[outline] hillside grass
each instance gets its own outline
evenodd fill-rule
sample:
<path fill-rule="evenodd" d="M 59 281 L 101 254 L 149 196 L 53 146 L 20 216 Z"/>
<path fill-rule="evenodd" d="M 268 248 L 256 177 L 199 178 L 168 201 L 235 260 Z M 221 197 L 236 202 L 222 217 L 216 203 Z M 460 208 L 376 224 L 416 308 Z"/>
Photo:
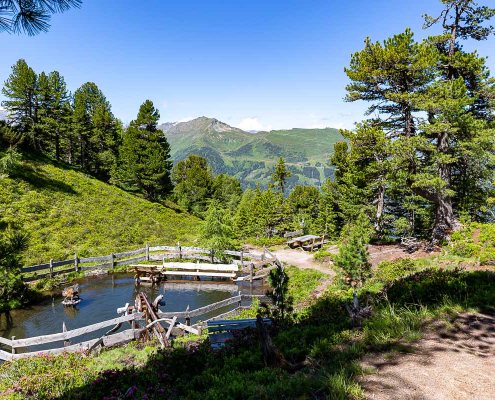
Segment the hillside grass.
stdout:
<path fill-rule="evenodd" d="M 96 356 L 81 354 L 67 354 L 56 357 L 37 357 L 0 365 L 0 398 L 27 399 L 35 392 L 39 398 L 77 398 L 86 399 L 101 398 L 116 399 L 120 398 L 159 399 L 163 398 L 192 399 L 267 399 L 276 398 L 299 399 L 327 398 L 332 399 L 360 399 L 365 397 L 357 377 L 374 372 L 363 368 L 359 361 L 364 354 L 380 352 L 387 358 L 398 352 L 406 353 L 414 351 L 408 344 L 420 340 L 427 326 L 439 320 L 452 325 L 459 313 L 467 311 L 475 312 L 483 305 L 494 305 L 495 293 L 495 274 L 485 271 L 459 272 L 450 273 L 441 268 L 425 273 L 411 272 L 412 264 L 401 261 L 395 265 L 384 264 L 379 278 L 388 277 L 388 296 L 384 297 L 366 285 L 360 289 L 360 298 L 373 304 L 374 315 L 366 321 L 361 329 L 352 330 L 344 305 L 352 300 L 352 292 L 334 285 L 322 297 L 311 302 L 286 321 L 276 321 L 270 330 L 273 341 L 287 360 L 294 363 L 308 358 L 313 365 L 295 374 L 265 367 L 256 329 L 249 329 L 237 334 L 221 351 L 212 351 L 208 341 L 188 343 L 186 348 L 176 345 L 171 349 L 162 350 L 155 347 L 132 344 L 126 347 L 105 351 Z M 307 269 L 296 273 L 289 267 L 291 279 L 290 295 L 299 293 L 306 298 L 322 277 Z M 406 296 L 408 291 L 422 296 L 411 304 Z M 446 279 L 448 283 L 439 287 L 438 283 Z M 249 316 L 257 313 L 253 308 Z"/>
<path fill-rule="evenodd" d="M 73 258 L 76 252 L 79 257 L 98 256 L 142 247 L 147 243 L 151 245 L 171 245 L 179 241 L 184 244 L 189 243 L 197 237 L 200 220 L 182 211 L 175 205 L 168 203 L 164 205 L 150 202 L 140 197 L 100 181 L 74 168 L 42 158 L 40 159 L 24 159 L 21 170 L 14 176 L 0 179 L 0 221 L 1 225 L 14 224 L 20 226 L 29 234 L 29 247 L 24 256 L 25 265 L 31 265 L 46 262 L 50 259 L 59 260 Z"/>

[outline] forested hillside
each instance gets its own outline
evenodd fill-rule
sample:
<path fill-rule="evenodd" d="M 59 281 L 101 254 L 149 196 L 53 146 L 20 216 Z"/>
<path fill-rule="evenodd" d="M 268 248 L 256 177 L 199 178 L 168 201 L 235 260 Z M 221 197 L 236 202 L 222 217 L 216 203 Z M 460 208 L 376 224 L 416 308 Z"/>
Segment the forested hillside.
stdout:
<path fill-rule="evenodd" d="M 240 181 L 243 188 L 254 188 L 258 182 L 265 189 L 270 179 L 270 173 L 279 157 L 284 157 L 287 167 L 292 174 L 287 181 L 287 187 L 290 191 L 297 185 L 307 185 L 321 187 L 329 177 L 333 176 L 333 167 L 328 164 L 329 159 L 334 150 L 334 144 L 339 141 L 345 140 L 338 130 L 332 128 L 318 129 L 305 129 L 275 130 L 268 132 L 249 133 L 230 126 L 213 118 L 202 117 L 188 122 L 162 124 L 158 126 L 165 134 L 170 144 L 172 158 L 177 162 L 186 158 L 191 154 L 197 154 L 206 158 L 211 166 L 215 174 L 225 173 L 234 176 Z"/>
<path fill-rule="evenodd" d="M 186 242 L 194 238 L 197 232 L 199 220 L 184 212 L 177 211 L 157 203 L 153 203 L 96 179 L 77 169 L 42 158 L 35 159 L 25 159 L 18 170 L 9 177 L 2 176 L 0 187 L 0 211 L 2 228 L 9 224 L 22 227 L 29 238 L 29 245 L 24 254 L 24 264 L 33 264 L 45 262 L 51 258 L 59 260 L 73 257 L 75 252 L 80 256 L 102 255 L 141 247 L 146 243 L 152 244 L 171 244 L 179 241 Z"/>

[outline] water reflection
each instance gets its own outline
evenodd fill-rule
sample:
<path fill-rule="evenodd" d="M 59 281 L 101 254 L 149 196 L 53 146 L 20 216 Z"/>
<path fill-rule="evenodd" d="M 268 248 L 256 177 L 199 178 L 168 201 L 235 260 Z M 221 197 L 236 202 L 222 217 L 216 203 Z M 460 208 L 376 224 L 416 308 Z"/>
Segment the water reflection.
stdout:
<path fill-rule="evenodd" d="M 258 281 L 253 288 L 248 284 L 240 285 L 215 281 L 199 283 L 193 281 L 179 283 L 175 281 L 169 281 L 156 285 L 135 285 L 134 278 L 132 274 L 117 274 L 84 279 L 79 282 L 80 287 L 79 292 L 83 301 L 74 307 L 64 307 L 61 303 L 63 297 L 57 296 L 25 309 L 0 314 L 0 336 L 10 338 L 15 335 L 17 339 L 62 332 L 63 323 L 70 330 L 117 317 L 116 308 L 123 307 L 126 303 L 133 304 L 136 296 L 139 292 L 145 292 L 152 302 L 159 294 L 164 294 L 163 305 L 159 308 L 163 311 L 184 311 L 188 306 L 191 310 L 235 296 L 240 290 L 245 294 L 264 294 L 265 290 Z M 199 317 L 202 321 L 233 309 L 236 305 L 232 305 Z M 106 328 L 102 332 L 98 331 L 91 334 L 79 337 L 74 343 L 94 338 L 103 333 Z M 29 351 L 35 351 L 47 348 L 59 347 L 57 342 L 47 345 L 30 348 Z M 199 318 L 190 320 L 194 324 Z M 129 329 L 124 323 L 122 329 Z M 10 352 L 10 347 L 5 349 Z"/>

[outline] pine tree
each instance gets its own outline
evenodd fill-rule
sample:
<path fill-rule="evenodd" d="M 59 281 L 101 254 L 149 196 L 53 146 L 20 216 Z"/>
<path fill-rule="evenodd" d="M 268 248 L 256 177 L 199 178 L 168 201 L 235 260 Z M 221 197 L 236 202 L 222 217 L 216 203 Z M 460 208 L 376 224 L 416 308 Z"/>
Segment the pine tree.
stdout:
<path fill-rule="evenodd" d="M 219 174 L 214 180 L 212 186 L 212 198 L 218 202 L 222 208 L 227 209 L 234 213 L 241 200 L 242 192 L 241 185 L 237 179 L 229 175 L 225 174 Z"/>
<path fill-rule="evenodd" d="M 4 32 L 11 33 L 26 33 L 30 36 L 36 35 L 42 32 L 47 32 L 50 26 L 49 22 L 52 14 L 65 12 L 71 8 L 78 8 L 82 5 L 82 0 L 22 0 L 2 0 L 0 3 L 0 33 Z"/>
<path fill-rule="evenodd" d="M 174 196 L 179 205 L 199 216 L 205 211 L 211 198 L 212 194 L 213 178 L 211 170 L 206 158 L 196 155 L 189 155 L 187 159 L 178 162 L 172 169 L 172 180 L 175 185 L 173 190 Z"/>
<path fill-rule="evenodd" d="M 236 213 L 234 217 L 234 224 L 236 236 L 240 239 L 246 239 L 255 235 L 254 221 L 252 212 L 253 208 L 253 203 L 255 196 L 255 192 L 251 189 L 246 189 L 242 195 L 241 200 L 237 209 Z"/>
<path fill-rule="evenodd" d="M 7 311 L 12 308 L 19 307 L 22 303 L 23 292 L 25 288 L 24 284 L 22 280 L 21 271 L 22 264 L 21 259 L 22 252 L 26 250 L 28 245 L 28 239 L 27 235 L 20 231 L 10 227 L 0 233 L 0 311 Z"/>
<path fill-rule="evenodd" d="M 297 185 L 292 191 L 288 197 L 288 203 L 290 206 L 294 221 L 297 225 L 305 228 L 309 232 L 315 232 L 319 229 L 316 224 L 320 211 L 319 209 L 321 201 L 322 194 L 316 187 L 306 186 L 301 186 Z"/>
<path fill-rule="evenodd" d="M 337 230 L 337 215 L 335 211 L 335 190 L 337 185 L 328 179 L 322 189 L 322 196 L 321 194 L 318 210 L 318 215 L 315 223 L 318 233 L 332 237 L 335 237 Z"/>
<path fill-rule="evenodd" d="M 271 182 L 269 182 L 269 187 L 278 189 L 280 193 L 284 194 L 284 190 L 287 179 L 293 174 L 289 171 L 287 169 L 284 158 L 281 156 L 278 161 L 274 172 L 271 173 Z"/>
<path fill-rule="evenodd" d="M 214 201 L 212 201 L 209 206 L 205 214 L 205 220 L 201 227 L 200 243 L 205 247 L 217 250 L 226 250 L 231 248 L 232 246 L 233 233 L 232 222 L 229 212 L 221 207 Z"/>
<path fill-rule="evenodd" d="M 114 173 L 113 179 L 126 185 L 138 188 L 151 200 L 155 200 L 171 191 L 170 171 L 172 166 L 170 159 L 170 147 L 162 132 L 156 128 L 160 117 L 159 113 L 150 100 L 146 100 L 141 106 L 136 120 L 131 122 L 125 133 L 119 156 L 119 164 Z"/>
<path fill-rule="evenodd" d="M 480 210 L 479 204 L 490 195 L 490 183 L 493 179 L 493 163 L 494 143 L 488 139 L 493 135 L 489 123 L 480 116 L 490 115 L 490 102 L 477 100 L 495 92 L 493 82 L 489 80 L 483 60 L 474 53 L 465 54 L 457 39 L 470 37 L 478 40 L 485 39 L 493 30 L 480 25 L 494 14 L 492 10 L 485 7 L 477 8 L 472 1 L 454 1 L 444 0 L 445 9 L 441 17 L 447 35 L 430 38 L 421 43 L 416 43 L 410 31 L 387 40 L 384 44 L 367 42 L 364 50 L 354 55 L 350 67 L 346 71 L 352 82 L 347 88 L 349 101 L 364 100 L 373 102 L 368 112 L 376 112 L 377 117 L 370 122 L 383 130 L 390 145 L 390 155 L 387 159 L 390 173 L 386 179 L 394 183 L 395 189 L 402 188 L 404 197 L 412 194 L 433 205 L 434 213 L 431 236 L 434 243 L 448 238 L 451 232 L 459 227 L 454 208 L 460 201 L 461 191 L 463 200 L 475 199 L 468 207 L 472 210 Z M 427 16 L 427 27 L 435 23 L 435 19 Z"/>
<path fill-rule="evenodd" d="M 32 68 L 28 66 L 25 60 L 21 59 L 12 67 L 12 72 L 6 81 L 2 90 L 3 95 L 8 98 L 2 102 L 2 105 L 7 111 L 12 125 L 16 126 L 16 129 L 21 133 L 23 141 L 28 143 L 38 150 L 41 150 L 41 143 L 35 132 L 35 126 L 38 122 L 38 77 Z"/>
<path fill-rule="evenodd" d="M 38 124 L 43 133 L 42 136 L 44 150 L 54 155 L 58 162 L 62 156 L 61 144 L 62 140 L 62 136 L 67 130 L 68 117 L 70 114 L 70 96 L 67 90 L 65 80 L 56 70 L 47 75 L 43 72 L 39 75 L 38 84 L 39 121 Z"/>
<path fill-rule="evenodd" d="M 270 271 L 268 277 L 268 281 L 273 290 L 266 293 L 271 299 L 276 308 L 275 309 L 277 314 L 273 317 L 278 317 L 279 314 L 282 320 L 284 320 L 287 313 L 293 311 L 293 298 L 289 294 L 289 277 L 286 272 L 283 263 L 275 269 Z"/>
<path fill-rule="evenodd" d="M 367 248 L 373 228 L 368 218 L 364 213 L 361 213 L 355 222 L 349 222 L 342 231 L 339 248 L 339 253 L 335 258 L 335 265 L 342 271 L 346 283 L 353 287 L 363 284 L 371 275 L 371 265 Z"/>

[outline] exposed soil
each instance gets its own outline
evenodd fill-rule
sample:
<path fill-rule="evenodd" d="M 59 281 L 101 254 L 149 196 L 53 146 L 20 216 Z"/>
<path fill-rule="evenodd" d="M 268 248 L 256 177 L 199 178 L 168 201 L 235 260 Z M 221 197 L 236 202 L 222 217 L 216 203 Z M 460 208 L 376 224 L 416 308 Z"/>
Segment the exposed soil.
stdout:
<path fill-rule="evenodd" d="M 414 252 L 408 252 L 405 247 L 397 244 L 384 244 L 382 245 L 369 245 L 368 249 L 370 256 L 371 262 L 374 267 L 378 265 L 382 261 L 392 261 L 401 258 L 411 258 L 415 259 L 429 256 L 434 255 L 439 253 L 437 252 L 427 252 L 422 249 L 420 249 Z"/>
<path fill-rule="evenodd" d="M 400 400 L 404 399 L 425 400 L 450 400 L 495 399 L 495 314 L 475 314 L 467 313 L 459 316 L 453 327 L 448 328 L 445 323 L 437 323 L 434 330 L 428 330 L 423 339 L 412 345 L 406 354 L 396 352 L 368 355 L 363 358 L 363 366 L 377 369 L 375 374 L 363 376 L 360 380 L 368 399 L 385 400 Z"/>

